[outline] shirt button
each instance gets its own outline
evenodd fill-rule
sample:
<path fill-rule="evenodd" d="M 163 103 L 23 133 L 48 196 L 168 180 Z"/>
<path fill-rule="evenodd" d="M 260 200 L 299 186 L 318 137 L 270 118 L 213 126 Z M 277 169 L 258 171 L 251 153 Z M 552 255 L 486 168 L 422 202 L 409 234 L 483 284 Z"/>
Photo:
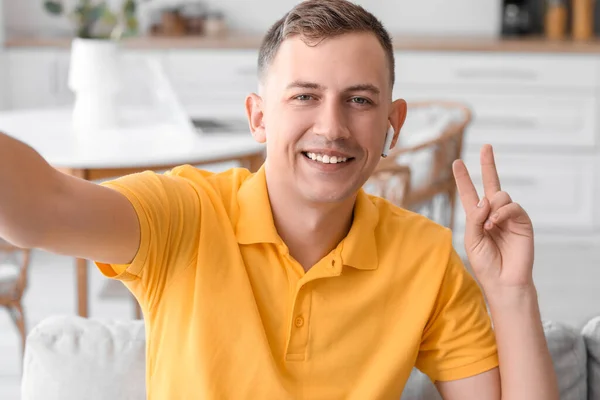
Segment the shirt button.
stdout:
<path fill-rule="evenodd" d="M 295 326 L 299 328 L 303 326 L 304 324 L 304 318 L 302 317 L 297 317 L 295 320 Z"/>

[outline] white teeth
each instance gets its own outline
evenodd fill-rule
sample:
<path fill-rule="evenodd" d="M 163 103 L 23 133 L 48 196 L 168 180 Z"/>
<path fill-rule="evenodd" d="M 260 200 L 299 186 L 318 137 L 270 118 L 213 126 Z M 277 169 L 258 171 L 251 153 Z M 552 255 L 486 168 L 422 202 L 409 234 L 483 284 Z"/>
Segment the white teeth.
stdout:
<path fill-rule="evenodd" d="M 327 164 L 333 164 L 345 162 L 349 159 L 345 157 L 330 156 L 313 153 L 306 153 L 306 154 L 310 159 Z"/>

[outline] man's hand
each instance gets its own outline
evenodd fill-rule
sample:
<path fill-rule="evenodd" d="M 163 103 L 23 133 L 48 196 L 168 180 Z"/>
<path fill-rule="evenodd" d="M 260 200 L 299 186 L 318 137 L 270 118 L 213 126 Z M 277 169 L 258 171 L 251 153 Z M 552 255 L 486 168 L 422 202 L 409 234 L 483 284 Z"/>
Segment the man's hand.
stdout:
<path fill-rule="evenodd" d="M 532 223 L 524 209 L 518 204 L 513 202 L 508 193 L 502 191 L 491 146 L 487 145 L 481 149 L 481 166 L 484 191 L 484 196 L 480 199 L 466 167 L 462 161 L 458 160 L 452 165 L 461 202 L 466 214 L 465 247 L 471 266 L 485 293 L 489 296 L 511 291 L 533 288 L 532 272 L 534 253 L 534 239 Z"/>
<path fill-rule="evenodd" d="M 487 145 L 481 149 L 481 165 L 484 190 L 484 197 L 480 199 L 463 161 L 455 161 L 453 168 L 460 198 L 466 213 L 465 248 L 474 273 L 480 283 L 489 303 L 498 349 L 499 363 L 500 389 L 490 390 L 486 396 L 476 398 L 496 398 L 500 392 L 503 400 L 559 400 L 559 391 L 551 357 L 546 343 L 532 274 L 534 253 L 534 239 L 532 223 L 526 212 L 501 189 L 491 146 Z M 474 392 L 469 388 L 476 384 L 480 386 L 493 377 L 494 371 L 462 382 L 449 382 L 439 386 L 446 399 L 465 399 Z"/>

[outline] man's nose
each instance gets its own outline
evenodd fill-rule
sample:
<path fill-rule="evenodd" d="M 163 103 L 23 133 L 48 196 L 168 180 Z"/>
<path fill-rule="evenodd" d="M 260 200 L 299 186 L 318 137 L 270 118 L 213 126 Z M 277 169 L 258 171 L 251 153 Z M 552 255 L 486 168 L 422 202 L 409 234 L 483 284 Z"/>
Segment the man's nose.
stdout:
<path fill-rule="evenodd" d="M 343 106 L 336 101 L 323 102 L 319 109 L 319 113 L 314 128 L 313 127 L 315 133 L 324 137 L 330 141 L 334 141 L 342 139 L 347 139 L 350 135 L 345 114 L 344 111 Z"/>

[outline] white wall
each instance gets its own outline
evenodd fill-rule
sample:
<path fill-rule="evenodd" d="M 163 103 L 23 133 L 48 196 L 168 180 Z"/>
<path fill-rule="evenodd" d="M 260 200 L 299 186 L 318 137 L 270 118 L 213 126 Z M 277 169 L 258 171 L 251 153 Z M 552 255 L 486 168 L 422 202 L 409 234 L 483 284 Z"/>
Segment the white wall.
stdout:
<path fill-rule="evenodd" d="M 499 32 L 500 16 L 500 0 L 355 0 L 381 19 L 391 33 L 406 34 L 459 35 L 463 34 L 494 35 Z M 250 32 L 263 33 L 274 22 L 296 4 L 299 0 L 203 0 L 205 4 L 224 11 L 231 27 L 235 29 Z M 43 9 L 41 0 L 6 0 L 7 27 L 14 34 L 28 34 L 67 33 L 69 29 L 65 19 L 57 19 L 46 14 Z M 151 0 L 149 4 L 152 7 L 182 3 L 182 0 Z"/>
<path fill-rule="evenodd" d="M 4 5 L 4 1 L 0 0 L 0 110 L 4 109 L 7 104 L 7 85 L 6 78 L 7 80 L 6 63 L 6 55 L 3 48 L 5 35 L 4 28 L 4 15 L 3 11 Z"/>
<path fill-rule="evenodd" d="M 4 16 L 4 9 L 5 5 L 3 0 L 0 0 L 0 51 L 4 44 L 5 36 L 4 23 L 5 25 Z"/>

